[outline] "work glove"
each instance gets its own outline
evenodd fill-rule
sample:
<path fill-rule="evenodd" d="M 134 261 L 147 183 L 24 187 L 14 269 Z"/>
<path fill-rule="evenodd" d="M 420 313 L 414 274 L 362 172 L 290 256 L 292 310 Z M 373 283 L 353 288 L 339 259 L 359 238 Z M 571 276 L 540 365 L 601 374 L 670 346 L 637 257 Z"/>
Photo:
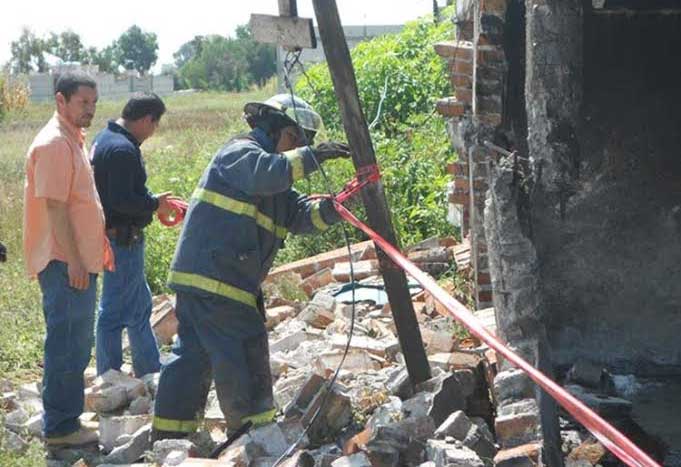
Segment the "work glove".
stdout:
<path fill-rule="evenodd" d="M 312 148 L 313 153 L 315 157 L 320 164 L 330 159 L 345 158 L 349 158 L 351 154 L 350 147 L 346 144 L 338 142 L 324 142 Z"/>

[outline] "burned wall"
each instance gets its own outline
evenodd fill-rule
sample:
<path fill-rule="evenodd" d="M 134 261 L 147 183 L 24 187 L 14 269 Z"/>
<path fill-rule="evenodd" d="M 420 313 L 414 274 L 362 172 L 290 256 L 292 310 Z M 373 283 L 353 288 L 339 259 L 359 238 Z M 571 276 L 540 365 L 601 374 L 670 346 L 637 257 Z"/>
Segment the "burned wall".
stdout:
<path fill-rule="evenodd" d="M 587 357 L 608 365 L 612 370 L 643 375 L 678 374 L 681 369 L 681 312 L 681 153 L 681 15 L 656 13 L 636 14 L 598 13 L 585 8 L 582 30 L 583 67 L 577 71 L 579 61 L 565 55 L 565 50 L 576 47 L 578 38 L 560 39 L 569 46 L 555 46 L 546 54 L 534 55 L 534 59 L 556 60 L 556 69 L 545 76 L 529 76 L 528 111 L 535 115 L 530 124 L 530 152 L 538 162 L 537 195 L 533 198 L 532 219 L 549 334 L 555 364 L 569 364 L 579 357 Z M 530 88 L 537 82 L 551 85 L 541 89 Z M 541 72 L 543 67 L 535 64 L 527 69 Z"/>

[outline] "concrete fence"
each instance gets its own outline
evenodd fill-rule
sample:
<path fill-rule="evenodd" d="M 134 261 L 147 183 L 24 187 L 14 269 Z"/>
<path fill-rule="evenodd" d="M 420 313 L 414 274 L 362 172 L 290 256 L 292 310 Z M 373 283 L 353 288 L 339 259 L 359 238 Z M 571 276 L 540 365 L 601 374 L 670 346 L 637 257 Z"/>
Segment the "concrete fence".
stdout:
<path fill-rule="evenodd" d="M 116 77 L 112 74 L 102 73 L 92 74 L 96 81 L 100 98 L 114 100 L 127 98 L 135 92 L 144 91 L 154 92 L 161 96 L 171 94 L 174 89 L 173 77 L 169 75 L 138 77 L 134 76 Z M 49 73 L 37 73 L 28 75 L 28 81 L 31 92 L 30 98 L 32 102 L 46 102 L 54 100 L 54 90 L 57 74 Z"/>

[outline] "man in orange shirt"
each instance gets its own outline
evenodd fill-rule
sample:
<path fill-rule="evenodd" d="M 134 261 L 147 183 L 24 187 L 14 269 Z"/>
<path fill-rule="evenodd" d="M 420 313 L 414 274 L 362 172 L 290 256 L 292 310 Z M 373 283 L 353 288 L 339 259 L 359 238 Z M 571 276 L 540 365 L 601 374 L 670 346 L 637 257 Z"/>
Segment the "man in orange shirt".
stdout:
<path fill-rule="evenodd" d="M 38 278 L 43 296 L 43 309 L 46 326 L 42 399 L 44 408 L 43 429 L 47 444 L 51 446 L 72 446 L 98 442 L 97 433 L 80 426 L 79 417 L 83 411 L 84 395 L 83 373 L 89 363 L 94 337 L 94 316 L 97 274 L 110 265 L 110 247 L 105 236 L 104 217 L 84 143 L 84 128 L 89 127 L 94 116 L 98 97 L 95 81 L 86 74 L 75 72 L 62 75 L 56 85 L 55 99 L 57 110 L 51 119 L 35 138 L 27 153 L 24 201 L 24 255 L 29 276 Z"/>

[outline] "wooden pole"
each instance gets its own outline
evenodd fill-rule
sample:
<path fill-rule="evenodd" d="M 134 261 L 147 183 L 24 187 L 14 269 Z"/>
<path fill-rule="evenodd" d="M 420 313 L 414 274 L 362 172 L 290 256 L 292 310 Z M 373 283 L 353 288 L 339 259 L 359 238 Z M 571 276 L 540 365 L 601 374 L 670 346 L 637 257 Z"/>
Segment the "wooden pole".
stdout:
<path fill-rule="evenodd" d="M 337 97 L 348 142 L 353 151 L 353 162 L 357 169 L 376 164 L 375 154 L 364 114 L 361 108 L 354 71 L 335 0 L 313 0 L 314 9 L 324 50 Z M 401 347 L 412 384 L 417 384 L 430 378 L 430 369 L 410 295 L 404 271 L 396 266 L 378 247 L 377 253 Z M 380 235 L 393 245 L 399 247 L 393 227 L 382 184 L 378 182 L 366 186 L 361 193 L 368 217 L 368 224 Z"/>

